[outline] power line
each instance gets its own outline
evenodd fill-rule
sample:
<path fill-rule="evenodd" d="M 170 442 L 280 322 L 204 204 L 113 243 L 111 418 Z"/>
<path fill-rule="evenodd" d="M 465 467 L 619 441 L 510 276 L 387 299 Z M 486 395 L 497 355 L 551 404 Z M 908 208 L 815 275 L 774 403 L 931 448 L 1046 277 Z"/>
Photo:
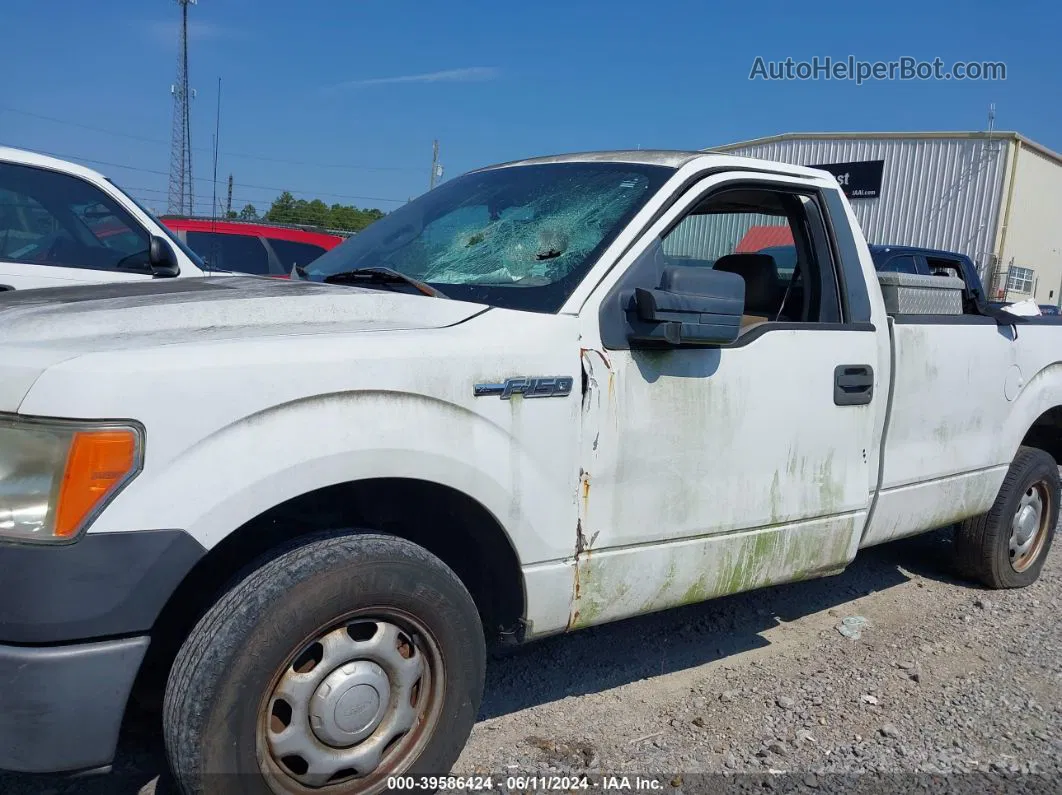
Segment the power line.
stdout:
<path fill-rule="evenodd" d="M 372 171 L 388 171 L 423 172 L 422 167 L 404 166 L 372 166 L 359 164 L 325 163 L 295 160 L 224 150 L 220 150 L 220 154 L 230 157 L 282 164 L 337 169 L 337 168 Z M 86 130 L 144 142 L 169 146 L 169 141 L 100 127 L 5 106 L 0 106 L 0 112 L 6 112 Z M 208 152 L 213 151 L 205 147 L 192 147 L 192 151 Z"/>
<path fill-rule="evenodd" d="M 258 206 L 264 206 L 268 207 L 275 200 L 276 196 L 261 196 L 257 197 L 251 196 L 233 196 L 233 204 L 241 206 L 247 204 L 252 204 Z M 146 195 L 158 197 L 163 197 L 167 195 L 166 191 L 157 189 L 122 186 L 124 191 L 138 196 L 142 195 Z M 201 204 L 209 206 L 211 199 L 210 195 L 195 195 L 193 198 L 197 205 Z"/>
<path fill-rule="evenodd" d="M 279 187 L 241 183 L 241 187 L 281 192 L 299 193 L 350 199 L 361 201 L 373 201 L 400 204 L 406 203 L 406 199 L 352 195 L 309 190 L 294 189 L 290 187 Z M 144 173 L 168 176 L 168 172 L 141 167 L 136 167 L 118 163 L 80 156 L 75 154 L 66 154 L 47 151 L 37 149 L 36 151 L 42 154 L 62 159 L 78 161 Z M 209 185 L 213 180 L 197 177 L 197 181 L 204 182 Z"/>

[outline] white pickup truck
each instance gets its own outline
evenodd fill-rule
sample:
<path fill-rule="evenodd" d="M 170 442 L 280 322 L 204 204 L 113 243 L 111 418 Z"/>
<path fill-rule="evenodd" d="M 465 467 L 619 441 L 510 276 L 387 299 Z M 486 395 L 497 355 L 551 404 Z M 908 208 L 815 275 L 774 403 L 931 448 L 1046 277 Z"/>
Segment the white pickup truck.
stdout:
<path fill-rule="evenodd" d="M 165 685 L 162 721 L 171 770 L 185 792 L 379 792 L 396 776 L 444 775 L 459 755 L 477 716 L 484 681 L 485 641 L 519 642 L 754 588 L 840 572 L 862 548 L 955 523 L 955 556 L 965 572 L 992 588 L 1024 586 L 1039 576 L 1058 519 L 1062 416 L 1062 337 L 1050 319 L 994 315 L 953 278 L 883 289 L 850 207 L 830 174 L 808 168 L 700 153 L 638 151 L 523 160 L 466 174 L 409 203 L 285 281 L 232 276 L 12 292 L 0 303 L 0 769 L 60 772 L 108 765 L 132 686 Z M 796 258 L 786 269 L 747 241 L 791 242 Z"/>

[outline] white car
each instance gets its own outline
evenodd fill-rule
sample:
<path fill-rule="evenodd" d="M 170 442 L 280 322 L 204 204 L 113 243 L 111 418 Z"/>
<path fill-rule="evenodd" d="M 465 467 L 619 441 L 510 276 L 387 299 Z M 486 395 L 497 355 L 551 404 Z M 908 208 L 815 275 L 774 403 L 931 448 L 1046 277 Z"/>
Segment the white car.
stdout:
<path fill-rule="evenodd" d="M 840 572 L 862 548 L 956 523 L 955 560 L 971 577 L 998 589 L 1035 582 L 1050 548 L 1058 515 L 1062 450 L 1062 335 L 1056 319 L 992 313 L 960 278 L 878 272 L 851 208 L 831 174 L 799 166 L 701 153 L 641 151 L 560 156 L 506 164 L 459 176 L 396 210 L 287 280 L 252 278 L 169 280 L 0 295 L 0 768 L 40 772 L 100 767 L 111 762 L 130 691 L 165 688 L 161 725 L 173 774 L 184 793 L 375 793 L 438 784 L 458 757 L 476 719 L 484 686 L 485 640 L 519 642 L 760 587 Z M 751 225 L 786 227 L 796 253 L 784 275 L 770 253 L 734 250 Z"/>
<path fill-rule="evenodd" d="M 80 165 L 23 150 L 0 146 L 0 291 L 29 289 L 100 282 L 143 281 L 156 278 L 204 276 L 203 261 L 142 206 L 103 175 Z"/>

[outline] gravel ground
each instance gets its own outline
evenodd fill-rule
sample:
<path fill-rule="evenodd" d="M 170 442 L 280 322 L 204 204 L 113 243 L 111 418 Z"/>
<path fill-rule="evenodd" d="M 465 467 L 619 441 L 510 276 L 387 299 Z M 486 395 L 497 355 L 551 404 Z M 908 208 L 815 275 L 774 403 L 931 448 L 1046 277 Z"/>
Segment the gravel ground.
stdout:
<path fill-rule="evenodd" d="M 650 777 L 663 794 L 724 791 L 889 792 L 1057 792 L 1062 763 L 1062 626 L 1058 619 L 1062 574 L 1056 550 L 1037 585 L 1019 591 L 987 591 L 950 577 L 950 534 L 939 532 L 865 551 L 843 575 L 725 598 L 543 641 L 491 662 L 481 717 L 453 775 L 491 774 L 500 789 L 510 775 L 586 775 L 588 792 L 621 783 L 603 777 L 626 775 L 633 791 L 638 777 Z M 150 720 L 129 725 L 112 776 L 76 781 L 0 776 L 0 792 L 23 793 L 164 793 L 157 731 Z M 866 619 L 859 638 L 844 637 L 837 627 L 852 616 Z M 536 789 L 533 782 L 513 781 L 514 789 Z"/>

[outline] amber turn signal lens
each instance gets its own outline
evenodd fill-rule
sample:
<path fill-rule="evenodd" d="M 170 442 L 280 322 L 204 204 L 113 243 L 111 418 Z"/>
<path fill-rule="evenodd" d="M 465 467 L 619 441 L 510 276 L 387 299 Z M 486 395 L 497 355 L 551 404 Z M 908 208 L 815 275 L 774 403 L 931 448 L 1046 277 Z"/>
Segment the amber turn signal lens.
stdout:
<path fill-rule="evenodd" d="M 137 461 L 137 436 L 133 430 L 102 430 L 98 431 L 78 431 L 73 436 L 60 489 L 54 534 L 58 537 L 70 537 L 76 534 L 82 523 L 110 491 L 132 473 Z"/>

